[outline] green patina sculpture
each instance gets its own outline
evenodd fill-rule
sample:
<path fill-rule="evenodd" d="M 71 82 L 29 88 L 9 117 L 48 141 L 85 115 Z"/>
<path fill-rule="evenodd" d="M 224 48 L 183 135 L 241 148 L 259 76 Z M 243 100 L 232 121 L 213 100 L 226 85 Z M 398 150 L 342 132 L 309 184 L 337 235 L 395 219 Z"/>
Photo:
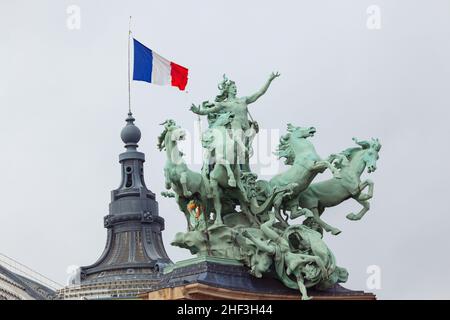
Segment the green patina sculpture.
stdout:
<path fill-rule="evenodd" d="M 267 180 L 260 180 L 250 169 L 249 160 L 253 153 L 252 142 L 259 130 L 258 123 L 248 119 L 248 105 L 254 102 L 267 91 L 271 83 L 280 74 L 272 73 L 263 88 L 254 94 L 246 97 L 237 97 L 236 84 L 225 76 L 219 86 L 220 93 L 213 102 L 205 101 L 199 106 L 192 105 L 191 109 L 195 114 L 207 116 L 209 126 L 202 136 L 202 145 L 206 153 L 201 173 L 189 169 L 178 146 L 178 141 L 183 140 L 186 133 L 171 119 L 163 123 L 164 129 L 158 140 L 158 150 L 165 150 L 167 159 L 164 171 L 167 191 L 162 193 L 165 197 L 174 197 L 186 219 L 187 231 L 177 233 L 172 244 L 189 250 L 193 254 L 237 260 L 248 267 L 250 273 L 256 277 L 263 277 L 266 273 L 275 272 L 279 280 L 287 287 L 300 290 L 303 299 L 308 299 L 307 288 L 326 289 L 347 280 L 348 274 L 346 270 L 336 265 L 335 257 L 322 239 L 323 230 L 334 235 L 340 234 L 340 230 L 327 224 L 320 217 L 326 208 L 335 206 L 350 198 L 354 199 L 364 207 L 359 213 L 346 215 L 349 220 L 360 220 L 369 209 L 369 200 L 373 195 L 373 181 L 360 179 L 366 167 L 369 173 L 375 171 L 381 145 L 377 138 L 364 142 L 353 139 L 358 145 L 323 159 L 318 155 L 310 139 L 316 132 L 315 127 L 298 127 L 288 123 L 286 134 L 282 136 L 275 154 L 280 158 L 284 158 L 288 169 Z M 319 182 L 313 182 L 316 176 L 328 169 L 333 174 L 331 179 Z M 302 224 L 289 224 L 290 220 L 301 217 L 305 218 Z M 367 193 L 362 192 L 368 187 Z"/>

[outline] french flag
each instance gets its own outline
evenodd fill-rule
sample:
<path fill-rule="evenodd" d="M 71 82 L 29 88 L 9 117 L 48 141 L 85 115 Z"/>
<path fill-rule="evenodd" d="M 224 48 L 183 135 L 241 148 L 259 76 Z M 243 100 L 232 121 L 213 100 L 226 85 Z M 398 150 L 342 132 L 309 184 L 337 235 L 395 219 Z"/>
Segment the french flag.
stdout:
<path fill-rule="evenodd" d="M 173 62 L 171 62 L 164 58 L 135 39 L 133 37 L 134 43 L 134 59 L 133 80 L 143 81 L 160 85 L 171 85 L 177 87 L 181 90 L 184 90 L 188 81 L 188 69 Z"/>

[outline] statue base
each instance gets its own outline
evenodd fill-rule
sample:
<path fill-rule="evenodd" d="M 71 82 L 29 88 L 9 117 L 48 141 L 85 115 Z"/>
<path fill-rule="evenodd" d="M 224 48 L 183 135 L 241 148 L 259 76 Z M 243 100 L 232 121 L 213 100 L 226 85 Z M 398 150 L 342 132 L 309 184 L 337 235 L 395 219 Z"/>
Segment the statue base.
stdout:
<path fill-rule="evenodd" d="M 241 300 L 301 300 L 300 292 L 286 287 L 271 274 L 265 274 L 263 278 L 257 278 L 251 275 L 246 267 L 236 260 L 204 256 L 178 262 L 165 268 L 160 282 L 149 292 L 140 295 L 140 299 L 149 300 L 213 300 L 218 299 Z M 308 290 L 309 296 L 316 300 L 375 300 L 376 296 L 372 293 L 350 290 L 336 284 L 334 287 L 325 291 Z"/>

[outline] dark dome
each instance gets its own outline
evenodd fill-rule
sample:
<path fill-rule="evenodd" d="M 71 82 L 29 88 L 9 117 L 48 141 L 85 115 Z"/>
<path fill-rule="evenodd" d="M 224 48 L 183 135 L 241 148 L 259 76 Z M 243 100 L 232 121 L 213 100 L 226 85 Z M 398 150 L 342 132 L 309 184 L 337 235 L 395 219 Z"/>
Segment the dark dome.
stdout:
<path fill-rule="evenodd" d="M 139 142 L 141 137 L 141 133 L 140 129 L 136 126 L 133 123 L 135 119 L 133 118 L 131 112 L 130 114 L 129 112 L 127 120 L 126 118 L 127 124 L 122 130 L 121 133 L 121 137 L 122 141 L 126 144 L 135 144 Z"/>

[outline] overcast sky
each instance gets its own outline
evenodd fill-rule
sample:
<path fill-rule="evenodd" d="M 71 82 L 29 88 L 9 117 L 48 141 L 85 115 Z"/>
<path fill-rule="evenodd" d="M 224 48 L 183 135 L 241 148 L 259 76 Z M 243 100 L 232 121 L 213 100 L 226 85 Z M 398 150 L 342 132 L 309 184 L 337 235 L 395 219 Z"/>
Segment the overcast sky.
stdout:
<path fill-rule="evenodd" d="M 164 119 L 173 118 L 192 134 L 196 118 L 187 110 L 190 104 L 214 98 L 223 72 L 236 81 L 239 95 L 249 95 L 261 87 L 272 70 L 283 74 L 275 80 L 265 96 L 249 107 L 264 132 L 284 134 L 287 123 L 318 128 L 313 143 L 323 157 L 351 146 L 353 136 L 363 139 L 378 137 L 382 143 L 377 171 L 369 176 L 376 184 L 370 212 L 359 222 L 346 221 L 345 214 L 361 209 L 353 200 L 323 213 L 323 219 L 344 231 L 338 236 L 327 235 L 325 239 L 335 254 L 339 265 L 347 268 L 351 274 L 346 287 L 374 292 L 379 298 L 450 298 L 450 262 L 448 237 L 450 229 L 449 189 L 450 49 L 450 2 L 443 0 L 242 1 L 105 1 L 19 1 L 5 0 L 0 2 L 0 136 L 2 177 L 0 181 L 0 251 L 59 282 L 65 283 L 67 265 L 91 265 L 100 255 L 107 240 L 102 218 L 108 213 L 109 193 L 121 182 L 118 156 L 124 149 L 119 135 L 127 112 L 127 46 L 128 16 L 133 15 L 133 36 L 164 57 L 190 69 L 188 94 L 171 87 L 160 87 L 140 82 L 132 84 L 133 110 L 142 134 L 140 149 L 147 157 L 145 176 L 147 184 L 158 196 L 160 213 L 166 220 L 165 246 L 173 261 L 190 257 L 189 251 L 169 245 L 175 233 L 184 230 L 185 223 L 174 201 L 159 196 L 164 187 L 163 168 L 166 156 L 155 148 Z M 366 288 L 367 267 L 378 265 L 381 271 L 381 290 Z M 376 4 L 380 10 L 381 29 L 369 29 L 367 8 Z M 77 5 L 81 11 L 80 29 L 69 29 L 67 7 Z M 271 178 L 263 168 L 279 162 L 267 162 L 267 151 L 253 167 L 261 178 Z M 262 146 L 267 145 L 268 134 L 258 141 Z"/>

